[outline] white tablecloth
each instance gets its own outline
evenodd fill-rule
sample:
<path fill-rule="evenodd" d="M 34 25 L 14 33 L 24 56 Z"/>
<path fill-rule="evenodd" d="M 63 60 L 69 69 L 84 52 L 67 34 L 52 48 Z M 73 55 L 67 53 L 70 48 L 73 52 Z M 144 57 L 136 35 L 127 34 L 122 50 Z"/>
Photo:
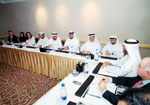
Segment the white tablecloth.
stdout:
<path fill-rule="evenodd" d="M 75 103 L 82 102 L 87 104 L 86 105 L 90 105 L 92 104 L 86 103 L 85 99 L 77 96 L 75 96 L 75 92 L 79 89 L 81 85 L 74 84 L 73 81 L 77 81 L 83 83 L 86 79 L 88 76 L 85 77 L 85 74 L 82 74 L 82 73 L 75 77 L 76 76 L 74 76 L 70 73 L 68 76 L 63 79 L 63 80 L 50 90 L 38 100 L 33 104 L 36 105 L 68 105 L 66 104 L 70 101 L 77 102 Z M 85 57 L 79 56 L 80 55 L 75 55 L 63 53 L 51 51 L 50 53 L 42 53 L 43 54 L 59 56 L 68 58 L 80 60 L 84 60 L 84 61 L 86 60 Z M 60 91 L 61 83 L 65 83 L 67 91 L 67 99 L 66 101 L 62 103 L 61 99 L 60 101 L 60 97 L 59 95 Z M 90 60 L 89 61 L 89 74 L 87 75 L 93 75 L 99 78 L 100 76 L 92 74 L 92 72 L 96 66 L 99 62 L 98 61 Z M 6 46 L 2 46 L 4 47 L 16 49 L 23 50 L 31 52 L 34 52 L 41 53 L 38 48 L 37 49 L 25 48 L 21 48 L 23 49 L 18 48 L 15 46 L 14 46 L 4 45 Z M 91 105 L 112 105 L 109 102 L 102 97 L 101 97 L 97 103 L 94 103 Z M 99 61 L 102 62 L 108 61 L 113 62 L 115 62 L 115 60 L 111 60 L 99 58 Z M 97 82 L 99 82 L 98 80 Z M 91 101 L 92 102 L 92 98 Z M 93 101 L 94 102 L 94 99 Z"/>
<path fill-rule="evenodd" d="M 78 102 L 82 102 L 86 104 L 87 105 L 111 105 L 107 100 L 102 97 L 99 99 L 98 103 L 95 103 L 91 104 L 87 103 L 85 99 L 81 97 L 75 96 L 75 92 L 79 89 L 81 85 L 74 84 L 73 81 L 77 81 L 83 83 L 86 79 L 89 76 L 86 76 L 83 74 L 82 73 L 75 77 L 76 76 L 74 76 L 70 73 L 69 75 L 54 87 L 50 90 L 44 95 L 36 102 L 35 101 L 34 105 L 67 105 L 68 102 L 71 101 L 78 103 Z M 61 83 L 65 83 L 67 91 L 67 100 L 65 102 L 61 101 L 59 94 L 60 92 Z M 90 70 L 88 75 L 94 75 L 96 80 L 96 78 L 99 78 L 102 76 L 92 74 L 92 72 L 95 67 L 98 63 L 99 62 L 94 61 L 90 61 L 89 67 L 89 71 Z M 90 101 L 93 102 L 91 101 L 95 102 L 95 101 L 91 99 Z M 102 93 L 99 90 L 100 94 Z M 99 82 L 98 80 L 97 82 Z"/>

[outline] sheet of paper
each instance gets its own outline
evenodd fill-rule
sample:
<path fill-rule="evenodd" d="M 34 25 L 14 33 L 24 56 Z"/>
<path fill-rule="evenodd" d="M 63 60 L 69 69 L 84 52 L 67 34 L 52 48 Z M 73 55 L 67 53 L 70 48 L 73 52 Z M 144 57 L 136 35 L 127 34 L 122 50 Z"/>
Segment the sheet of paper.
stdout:
<path fill-rule="evenodd" d="M 86 103 L 88 103 L 88 105 L 94 105 L 94 103 L 99 103 L 99 102 L 101 99 L 102 98 L 101 93 L 99 89 L 98 84 L 91 84 L 89 89 L 86 95 L 85 96 L 83 101 Z"/>
<path fill-rule="evenodd" d="M 99 88 L 99 82 L 101 78 L 100 75 L 99 77 L 95 77 L 89 88 L 88 92 L 87 93 L 83 99 L 83 102 L 86 103 L 88 104 L 86 105 L 99 105 L 103 103 L 104 102 L 105 104 L 107 100 L 103 100 L 102 97 L 103 99 L 101 92 Z M 108 90 L 114 93 L 116 88 L 116 85 L 112 83 L 106 83 L 106 86 Z M 110 103 L 108 105 L 111 103 L 107 102 Z"/>
<path fill-rule="evenodd" d="M 110 73 L 111 71 L 109 70 L 115 70 L 115 68 L 109 67 L 110 66 L 103 68 L 101 67 L 98 73 L 98 74 L 111 76 L 117 77 L 117 75 Z M 118 69 L 118 68 L 117 67 L 117 69 Z"/>

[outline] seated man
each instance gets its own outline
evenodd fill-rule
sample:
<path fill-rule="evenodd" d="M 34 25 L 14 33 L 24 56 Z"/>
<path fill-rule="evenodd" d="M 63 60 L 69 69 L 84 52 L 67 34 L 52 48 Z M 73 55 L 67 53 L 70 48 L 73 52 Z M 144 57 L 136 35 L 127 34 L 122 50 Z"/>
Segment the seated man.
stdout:
<path fill-rule="evenodd" d="M 92 33 L 88 35 L 89 37 L 88 36 L 88 41 L 85 43 L 84 44 L 81 48 L 81 52 L 84 54 L 91 54 L 95 55 L 97 53 L 95 52 L 100 52 L 101 46 L 96 38 L 94 33 Z"/>
<path fill-rule="evenodd" d="M 80 44 L 79 45 L 79 40 L 76 36 L 74 32 L 70 31 L 69 33 L 69 37 L 66 41 L 64 46 L 64 50 L 68 50 L 73 49 L 74 52 L 79 52 L 79 48 Z"/>
<path fill-rule="evenodd" d="M 118 58 L 121 58 L 123 55 L 123 49 L 121 45 L 118 40 L 117 36 L 113 35 L 111 36 L 110 36 L 109 40 L 110 38 L 110 43 L 109 43 L 105 46 L 104 47 L 101 52 L 103 55 L 111 56 L 112 55 Z"/>
<path fill-rule="evenodd" d="M 18 43 L 18 39 L 17 36 L 13 35 L 13 33 L 10 29 L 8 32 L 8 38 L 7 43 Z"/>
<path fill-rule="evenodd" d="M 57 50 L 58 48 L 62 48 L 62 45 L 61 40 L 58 36 L 58 33 L 56 32 L 51 33 L 52 35 L 51 36 L 53 37 L 49 39 L 46 43 L 46 48 L 49 49 L 53 49 Z"/>
<path fill-rule="evenodd" d="M 140 61 L 141 61 L 141 57 L 139 52 L 139 48 L 138 41 L 134 39 L 127 39 L 129 40 L 125 40 L 123 46 L 124 57 L 121 59 L 120 59 L 114 63 L 112 64 L 109 62 L 104 62 L 102 67 L 103 67 L 105 71 L 109 72 L 118 76 L 123 76 L 132 77 L 137 75 L 137 67 Z"/>
<path fill-rule="evenodd" d="M 126 86 L 130 88 L 145 88 L 149 89 L 150 87 L 150 57 L 146 57 L 148 58 L 144 58 L 139 64 L 137 74 L 139 75 L 135 77 L 111 77 L 113 78 L 106 77 L 102 77 L 100 82 L 99 85 L 100 91 L 103 93 L 102 96 L 114 105 L 117 105 L 119 98 L 118 96 L 108 90 L 107 91 L 106 83 L 111 82 L 116 84 L 117 85 L 121 85 Z"/>
<path fill-rule="evenodd" d="M 131 89 L 127 89 L 119 98 L 119 100 L 118 105 L 150 105 L 150 91 L 148 89 L 138 88 L 133 88 Z"/>
<path fill-rule="evenodd" d="M 39 32 L 39 36 L 40 38 L 37 43 L 36 45 L 40 48 L 42 48 L 46 46 L 46 41 L 47 43 L 48 39 L 45 34 L 44 32 Z"/>

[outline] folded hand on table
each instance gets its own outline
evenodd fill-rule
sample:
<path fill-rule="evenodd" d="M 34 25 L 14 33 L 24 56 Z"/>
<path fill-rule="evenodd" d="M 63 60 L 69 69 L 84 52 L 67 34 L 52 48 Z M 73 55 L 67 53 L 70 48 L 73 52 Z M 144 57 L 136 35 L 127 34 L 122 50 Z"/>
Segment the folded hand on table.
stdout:
<path fill-rule="evenodd" d="M 105 54 L 106 55 L 110 56 L 111 54 L 111 53 L 107 51 Z"/>
<path fill-rule="evenodd" d="M 42 45 L 37 46 L 40 48 L 42 48 Z"/>
<path fill-rule="evenodd" d="M 110 65 L 112 63 L 108 62 L 104 62 L 102 66 L 102 68 L 103 68 Z"/>
<path fill-rule="evenodd" d="M 91 54 L 91 52 L 89 51 L 87 51 L 86 54 Z"/>
<path fill-rule="evenodd" d="M 99 88 L 101 92 L 104 92 L 106 89 L 106 83 L 104 82 L 100 82 L 99 84 Z"/>
<path fill-rule="evenodd" d="M 92 52 L 88 51 L 85 51 L 85 50 L 81 53 L 86 54 L 90 54 Z"/>
<path fill-rule="evenodd" d="M 45 48 L 50 49 L 52 47 L 49 45 Z"/>
<path fill-rule="evenodd" d="M 102 77 L 99 83 L 99 87 L 101 92 L 104 92 L 106 89 L 106 83 L 110 82 L 109 81 L 109 78 L 107 77 Z"/>
<path fill-rule="evenodd" d="M 63 50 L 69 50 L 69 47 L 67 46 L 63 48 L 65 49 Z"/>

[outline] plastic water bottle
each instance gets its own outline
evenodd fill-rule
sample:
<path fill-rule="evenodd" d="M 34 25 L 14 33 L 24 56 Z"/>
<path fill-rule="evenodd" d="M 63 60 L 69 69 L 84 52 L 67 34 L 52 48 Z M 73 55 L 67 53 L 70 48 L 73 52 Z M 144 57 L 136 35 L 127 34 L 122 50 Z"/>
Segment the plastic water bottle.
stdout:
<path fill-rule="evenodd" d="M 64 101 L 67 99 L 67 93 L 66 88 L 64 83 L 61 84 L 60 94 L 61 100 Z"/>
<path fill-rule="evenodd" d="M 89 70 L 88 62 L 85 62 L 84 73 L 84 74 L 88 74 Z"/>
<path fill-rule="evenodd" d="M 73 54 L 73 44 L 70 49 L 70 54 Z"/>
<path fill-rule="evenodd" d="M 5 45 L 5 41 L 3 39 L 2 41 L 3 45 Z"/>
<path fill-rule="evenodd" d="M 89 56 L 86 56 L 86 59 L 84 69 L 84 74 L 88 74 L 89 70 Z"/>
<path fill-rule="evenodd" d="M 96 49 L 96 53 L 94 57 L 96 62 L 97 60 L 98 62 L 98 53 L 99 55 L 98 49 Z"/>
<path fill-rule="evenodd" d="M 50 44 L 52 51 L 54 48 L 53 44 L 52 43 L 51 46 Z"/>

